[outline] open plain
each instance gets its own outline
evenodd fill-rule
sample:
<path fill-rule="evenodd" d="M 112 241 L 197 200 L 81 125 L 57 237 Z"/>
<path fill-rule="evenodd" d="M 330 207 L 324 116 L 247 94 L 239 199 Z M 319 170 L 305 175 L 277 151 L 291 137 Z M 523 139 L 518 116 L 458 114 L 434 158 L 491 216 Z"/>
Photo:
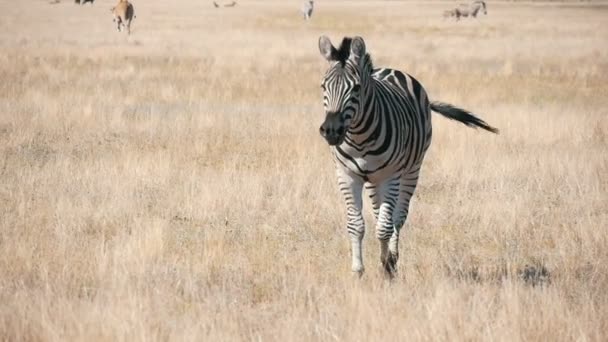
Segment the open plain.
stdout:
<path fill-rule="evenodd" d="M 441 15 L 456 2 L 317 1 L 312 19 L 306 23 L 299 14 L 300 1 L 240 1 L 234 8 L 214 8 L 211 1 L 134 1 L 136 15 L 130 36 L 116 31 L 109 9 L 115 2 L 104 0 L 81 6 L 65 0 L 61 2 L 1 0 L 0 17 L 0 341 L 224 341 L 239 340 L 274 341 L 606 341 L 608 334 L 608 4 L 599 2 L 488 2 L 488 16 L 456 22 Z M 398 278 L 391 282 L 383 280 L 370 210 L 366 211 L 368 226 L 364 247 L 365 275 L 358 281 L 351 274 L 344 208 L 337 186 L 330 151 L 317 131 L 324 117 L 319 83 L 327 64 L 318 52 L 317 39 L 325 33 L 336 43 L 345 35 L 363 35 L 375 64 L 407 71 L 424 85 L 432 98 L 467 108 L 501 130 L 500 136 L 474 130 L 434 114 L 434 137 L 402 237 Z"/>

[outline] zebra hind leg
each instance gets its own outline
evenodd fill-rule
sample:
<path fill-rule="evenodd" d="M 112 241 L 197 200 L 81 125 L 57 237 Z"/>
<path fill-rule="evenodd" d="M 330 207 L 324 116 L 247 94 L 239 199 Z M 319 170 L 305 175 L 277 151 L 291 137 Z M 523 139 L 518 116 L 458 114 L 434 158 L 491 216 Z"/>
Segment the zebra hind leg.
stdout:
<path fill-rule="evenodd" d="M 399 234 L 397 230 L 393 226 L 392 232 L 389 238 L 380 238 L 380 246 L 381 250 L 380 257 L 381 265 L 386 279 L 391 280 L 396 276 L 397 270 L 398 252 L 393 252 L 393 246 L 397 246 L 398 242 Z"/>
<path fill-rule="evenodd" d="M 390 239 L 395 233 L 393 221 L 393 213 L 398 202 L 400 183 L 399 177 L 395 177 L 384 182 L 371 193 L 373 202 L 375 215 L 377 211 L 376 235 L 380 243 L 380 262 L 386 278 L 393 279 L 395 275 L 396 267 L 396 256 L 390 252 Z"/>
<path fill-rule="evenodd" d="M 410 201 L 416 188 L 419 175 L 419 168 L 414 172 L 404 174 L 400 182 L 398 202 L 393 214 L 392 220 L 394 224 L 393 227 L 393 232 L 388 242 L 388 252 L 384 264 L 385 272 L 392 278 L 397 272 L 397 264 L 399 257 L 399 242 L 400 232 L 407 219 L 409 211 Z"/>
<path fill-rule="evenodd" d="M 384 269 L 384 273 L 387 278 L 392 279 L 395 273 L 395 269 L 396 261 L 390 254 L 390 240 L 379 238 L 380 240 L 381 255 L 380 257 L 382 268 Z M 379 195 L 375 186 L 371 184 L 366 184 L 366 189 L 369 195 L 373 209 L 374 219 L 378 222 L 380 207 L 380 203 L 381 199 Z"/>
<path fill-rule="evenodd" d="M 393 254 L 390 250 L 390 245 L 393 239 L 392 238 L 387 241 L 382 241 L 383 246 L 382 244 L 381 248 L 388 248 L 389 250 L 382 259 L 382 264 L 384 271 L 384 273 L 387 279 L 392 280 L 395 276 L 397 272 L 397 268 L 398 254 Z M 383 247 L 385 243 L 387 247 Z M 398 237 L 398 232 L 397 235 Z"/>

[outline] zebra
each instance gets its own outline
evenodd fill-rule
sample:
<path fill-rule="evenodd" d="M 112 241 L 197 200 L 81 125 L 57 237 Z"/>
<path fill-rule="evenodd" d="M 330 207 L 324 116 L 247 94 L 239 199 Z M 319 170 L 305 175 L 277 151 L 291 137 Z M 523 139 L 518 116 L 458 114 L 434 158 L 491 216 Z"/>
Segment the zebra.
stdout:
<path fill-rule="evenodd" d="M 362 37 L 344 37 L 339 47 L 335 48 L 328 37 L 322 35 L 318 41 L 320 54 L 330 63 L 321 83 L 325 118 L 319 129 L 320 134 L 330 146 L 336 168 L 339 189 L 343 196 L 346 205 L 347 219 L 346 227 L 351 243 L 352 271 L 361 276 L 364 270 L 362 255 L 362 241 L 365 231 L 362 209 L 362 194 L 364 186 L 371 199 L 376 223 L 376 236 L 380 242 L 380 260 L 386 276 L 393 279 L 397 266 L 399 233 L 407 218 L 410 200 L 416 188 L 423 159 L 431 141 L 432 132 L 430 111 L 435 111 L 450 119 L 455 120 L 474 128 L 479 127 L 496 134 L 498 130 L 466 110 L 441 102 L 430 102 L 426 92 L 420 83 L 410 75 L 397 70 L 386 68 L 374 68 Z"/>
<path fill-rule="evenodd" d="M 75 4 L 83 4 L 83 5 L 88 2 L 90 2 L 92 5 L 94 2 L 94 0 L 75 0 Z"/>
<path fill-rule="evenodd" d="M 476 0 L 469 4 L 462 4 L 458 6 L 455 10 L 455 14 L 457 21 L 462 17 L 466 17 L 470 16 L 475 18 L 480 10 L 483 10 L 483 14 L 487 16 L 487 9 L 485 1 L 480 0 Z"/>
<path fill-rule="evenodd" d="M 314 2 L 313 0 L 309 0 L 303 3 L 301 11 L 304 17 L 304 19 L 309 20 L 311 17 L 313 12 L 314 6 Z"/>
<path fill-rule="evenodd" d="M 224 3 L 224 7 L 233 7 L 237 5 L 236 1 L 232 1 L 231 3 L 225 4 Z"/>

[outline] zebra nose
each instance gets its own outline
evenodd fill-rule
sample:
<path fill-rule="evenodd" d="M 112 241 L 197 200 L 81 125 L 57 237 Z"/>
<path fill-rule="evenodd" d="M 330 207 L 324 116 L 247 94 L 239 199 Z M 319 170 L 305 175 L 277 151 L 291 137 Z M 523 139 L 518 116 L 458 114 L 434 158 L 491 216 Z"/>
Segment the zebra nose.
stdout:
<path fill-rule="evenodd" d="M 344 125 L 340 124 L 336 127 L 330 123 L 327 122 L 320 126 L 319 131 L 322 137 L 324 137 L 330 145 L 335 145 L 339 143 L 343 137 L 344 133 L 345 133 L 345 129 Z"/>
<path fill-rule="evenodd" d="M 325 137 L 340 136 L 344 133 L 344 126 L 341 125 L 337 127 L 331 127 L 333 126 L 326 123 L 324 123 L 324 124 L 320 126 L 319 131 L 321 135 Z"/>

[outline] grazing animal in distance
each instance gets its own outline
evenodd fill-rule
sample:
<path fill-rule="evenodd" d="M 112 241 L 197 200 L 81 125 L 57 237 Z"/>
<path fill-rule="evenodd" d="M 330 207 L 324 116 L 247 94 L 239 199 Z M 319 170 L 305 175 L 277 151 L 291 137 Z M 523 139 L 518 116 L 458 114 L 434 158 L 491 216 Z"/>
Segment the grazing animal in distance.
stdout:
<path fill-rule="evenodd" d="M 223 5 L 225 6 L 223 7 L 233 7 L 237 5 L 236 1 L 232 1 L 231 3 Z"/>
<path fill-rule="evenodd" d="M 213 1 L 213 4 L 215 8 L 219 8 L 220 6 L 216 3 L 218 2 Z"/>
<path fill-rule="evenodd" d="M 309 20 L 311 18 L 314 8 L 314 1 L 312 0 L 306 0 L 302 6 L 301 10 L 301 14 L 302 13 L 305 20 Z"/>
<path fill-rule="evenodd" d="M 455 16 L 457 21 L 462 17 L 467 17 L 472 16 L 470 17 L 476 18 L 480 10 L 483 10 L 483 14 L 487 16 L 487 7 L 485 1 L 480 0 L 476 0 L 469 4 L 462 4 L 458 6 L 455 10 Z"/>
<path fill-rule="evenodd" d="M 129 35 L 130 33 L 130 29 L 131 21 L 136 17 L 134 13 L 134 8 L 132 4 L 127 0 L 120 0 L 117 5 L 111 8 L 111 11 L 113 15 L 113 21 L 117 23 L 117 29 L 120 33 L 122 30 L 122 28 L 126 28 Z"/>
<path fill-rule="evenodd" d="M 94 2 L 94 0 L 75 0 L 75 3 L 78 4 L 84 4 L 88 2 L 90 2 L 92 5 Z"/>
<path fill-rule="evenodd" d="M 376 223 L 376 236 L 380 243 L 380 261 L 387 277 L 392 278 L 395 273 L 399 253 L 398 244 L 400 231 L 407 218 L 411 199 L 416 188 L 424 156 L 430 145 L 432 135 L 431 110 L 471 127 L 478 127 L 494 133 L 499 131 L 468 111 L 443 102 L 431 102 L 424 88 L 414 77 L 397 70 L 386 68 L 375 68 L 362 37 L 345 37 L 338 48 L 334 47 L 328 37 L 322 35 L 319 39 L 319 52 L 330 64 L 321 82 L 325 119 L 318 131 L 330 146 L 335 163 L 339 189 L 345 201 L 347 217 L 346 229 L 351 241 L 352 271 L 361 276 L 364 270 L 362 255 L 362 241 L 365 231 L 364 219 L 362 213 L 362 195 L 364 186 L 370 196 Z"/>
<path fill-rule="evenodd" d="M 457 9 L 453 9 L 451 10 L 447 10 L 443 12 L 443 18 L 446 19 L 450 17 L 456 17 L 457 13 Z"/>

